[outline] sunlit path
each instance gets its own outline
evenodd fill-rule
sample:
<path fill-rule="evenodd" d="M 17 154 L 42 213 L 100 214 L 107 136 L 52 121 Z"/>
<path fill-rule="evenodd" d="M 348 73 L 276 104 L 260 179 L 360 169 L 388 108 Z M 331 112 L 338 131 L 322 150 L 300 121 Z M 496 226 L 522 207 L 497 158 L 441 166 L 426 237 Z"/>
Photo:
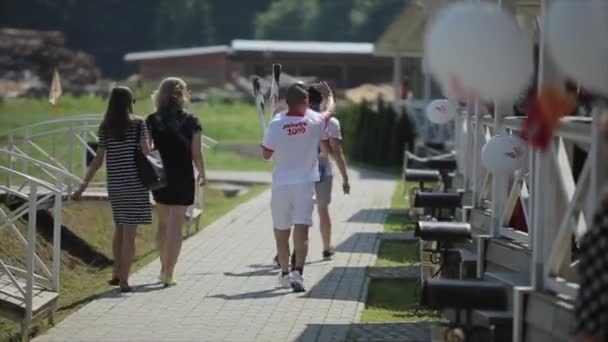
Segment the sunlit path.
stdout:
<path fill-rule="evenodd" d="M 287 290 L 277 288 L 276 271 L 271 264 L 275 251 L 271 228 L 269 191 L 240 206 L 185 242 L 177 272 L 178 286 L 163 290 L 156 282 L 160 264 L 156 261 L 138 272 L 132 280 L 137 292 L 125 296 L 111 291 L 70 316 L 36 341 L 250 341 L 283 341 L 288 340 L 317 341 L 343 341 L 348 333 L 348 323 L 356 322 L 363 308 L 366 283 L 366 267 L 373 264 L 375 257 L 376 233 L 381 231 L 395 183 L 392 177 L 371 172 L 351 170 L 353 193 L 347 197 L 340 193 L 340 186 L 334 186 L 332 211 L 334 216 L 334 241 L 337 251 L 335 259 L 327 262 L 321 261 L 321 246 L 317 223 L 311 231 L 310 262 L 304 271 L 308 290 L 304 295 L 296 295 Z"/>

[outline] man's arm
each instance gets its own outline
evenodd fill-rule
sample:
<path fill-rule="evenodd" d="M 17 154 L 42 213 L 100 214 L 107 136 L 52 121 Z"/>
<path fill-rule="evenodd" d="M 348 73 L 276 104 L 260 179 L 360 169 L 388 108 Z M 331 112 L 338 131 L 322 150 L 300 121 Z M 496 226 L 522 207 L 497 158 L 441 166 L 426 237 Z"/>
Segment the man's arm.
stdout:
<path fill-rule="evenodd" d="M 261 147 L 262 147 L 263 156 L 265 160 L 270 160 L 272 158 L 274 151 L 262 145 Z"/>
<path fill-rule="evenodd" d="M 272 121 L 268 126 L 265 132 L 262 145 L 261 144 L 262 152 L 263 156 L 265 160 L 268 160 L 272 158 L 275 148 L 274 126 Z"/>
<path fill-rule="evenodd" d="M 331 148 L 331 155 L 336 161 L 337 166 L 341 174 L 343 181 L 343 190 L 346 195 L 350 192 L 350 187 L 345 158 L 343 151 L 341 140 L 334 138 L 330 138 L 329 141 Z"/>

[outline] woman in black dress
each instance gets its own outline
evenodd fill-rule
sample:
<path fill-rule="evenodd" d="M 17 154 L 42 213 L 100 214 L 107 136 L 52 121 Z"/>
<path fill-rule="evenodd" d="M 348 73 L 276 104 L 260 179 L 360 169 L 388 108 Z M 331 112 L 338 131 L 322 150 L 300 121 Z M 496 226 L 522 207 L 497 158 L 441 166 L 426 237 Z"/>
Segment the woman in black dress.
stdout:
<path fill-rule="evenodd" d="M 122 292 L 131 292 L 128 281 L 132 259 L 135 251 L 136 226 L 152 223 L 149 192 L 144 186 L 139 178 L 134 157 L 135 148 L 139 147 L 146 155 L 150 151 L 145 123 L 141 120 L 132 116 L 134 99 L 132 92 L 126 87 L 116 87 L 112 90 L 104 120 L 100 126 L 98 135 L 99 141 L 96 156 L 90 165 L 83 183 L 73 196 L 78 200 L 97 171 L 106 160 L 108 195 L 113 213 L 115 225 L 113 244 L 114 268 L 111 285 L 119 285 Z"/>
<path fill-rule="evenodd" d="M 157 246 L 159 251 L 161 264 L 161 280 L 166 286 L 175 285 L 174 271 L 180 252 L 182 240 L 182 229 L 185 221 L 187 208 L 194 203 L 195 187 L 195 178 L 193 166 L 197 169 L 199 180 L 202 187 L 206 182 L 205 167 L 201 147 L 201 141 L 202 127 L 200 121 L 193 115 L 183 110 L 188 101 L 188 92 L 186 83 L 178 78 L 171 77 L 162 81 L 159 88 L 153 96 L 157 110 L 146 119 L 153 143 L 153 147 L 160 152 L 167 178 L 167 186 L 152 193 L 156 202 L 159 222 L 157 237 Z"/>

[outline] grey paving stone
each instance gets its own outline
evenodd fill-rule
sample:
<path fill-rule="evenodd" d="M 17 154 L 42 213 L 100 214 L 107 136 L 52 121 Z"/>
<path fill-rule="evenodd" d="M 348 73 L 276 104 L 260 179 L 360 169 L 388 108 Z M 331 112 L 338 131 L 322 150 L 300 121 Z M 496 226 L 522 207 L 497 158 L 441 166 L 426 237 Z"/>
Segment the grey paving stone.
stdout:
<path fill-rule="evenodd" d="M 178 286 L 166 289 L 154 289 L 159 268 L 158 259 L 132 276 L 132 283 L 140 290 L 124 296 L 110 293 L 90 303 L 35 341 L 58 341 L 91 340 L 87 336 L 109 341 L 221 341 L 246 339 L 260 341 L 344 341 L 350 334 L 351 327 L 362 309 L 368 267 L 374 263 L 378 235 L 381 231 L 395 183 L 393 178 L 383 174 L 352 169 L 350 173 L 353 192 L 348 196 L 339 193 L 339 186 L 335 187 L 331 209 L 333 221 L 333 239 L 337 252 L 333 261 L 321 261 L 321 244 L 317 219 L 310 233 L 309 263 L 304 272 L 308 293 L 295 295 L 288 290 L 276 288 L 276 271 L 272 264 L 275 248 L 269 207 L 270 199 L 269 191 L 239 206 L 184 242 L 177 272 Z M 249 181 L 268 182 L 268 174 L 251 174 Z M 240 175 L 215 173 L 214 177 L 220 180 L 231 179 Z M 368 330 L 355 330 L 360 335 Z"/>

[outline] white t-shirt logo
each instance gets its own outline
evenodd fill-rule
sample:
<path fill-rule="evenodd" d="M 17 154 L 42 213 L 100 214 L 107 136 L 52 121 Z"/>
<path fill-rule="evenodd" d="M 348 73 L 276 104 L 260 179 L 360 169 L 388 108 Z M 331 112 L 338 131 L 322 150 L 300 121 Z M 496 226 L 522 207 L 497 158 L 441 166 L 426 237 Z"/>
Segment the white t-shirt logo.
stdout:
<path fill-rule="evenodd" d="M 298 123 L 290 123 L 286 124 L 283 126 L 283 130 L 287 130 L 288 134 L 288 136 L 291 136 L 300 134 L 304 134 L 306 131 L 307 122 L 300 122 Z"/>
<path fill-rule="evenodd" d="M 289 115 L 285 112 L 276 115 L 269 125 L 265 133 L 263 147 L 274 152 L 273 157 L 275 168 L 273 174 L 273 186 L 285 184 L 293 184 L 315 182 L 319 180 L 318 159 L 318 150 L 326 125 L 326 117 L 312 110 L 307 110 L 303 116 L 295 116 Z"/>

